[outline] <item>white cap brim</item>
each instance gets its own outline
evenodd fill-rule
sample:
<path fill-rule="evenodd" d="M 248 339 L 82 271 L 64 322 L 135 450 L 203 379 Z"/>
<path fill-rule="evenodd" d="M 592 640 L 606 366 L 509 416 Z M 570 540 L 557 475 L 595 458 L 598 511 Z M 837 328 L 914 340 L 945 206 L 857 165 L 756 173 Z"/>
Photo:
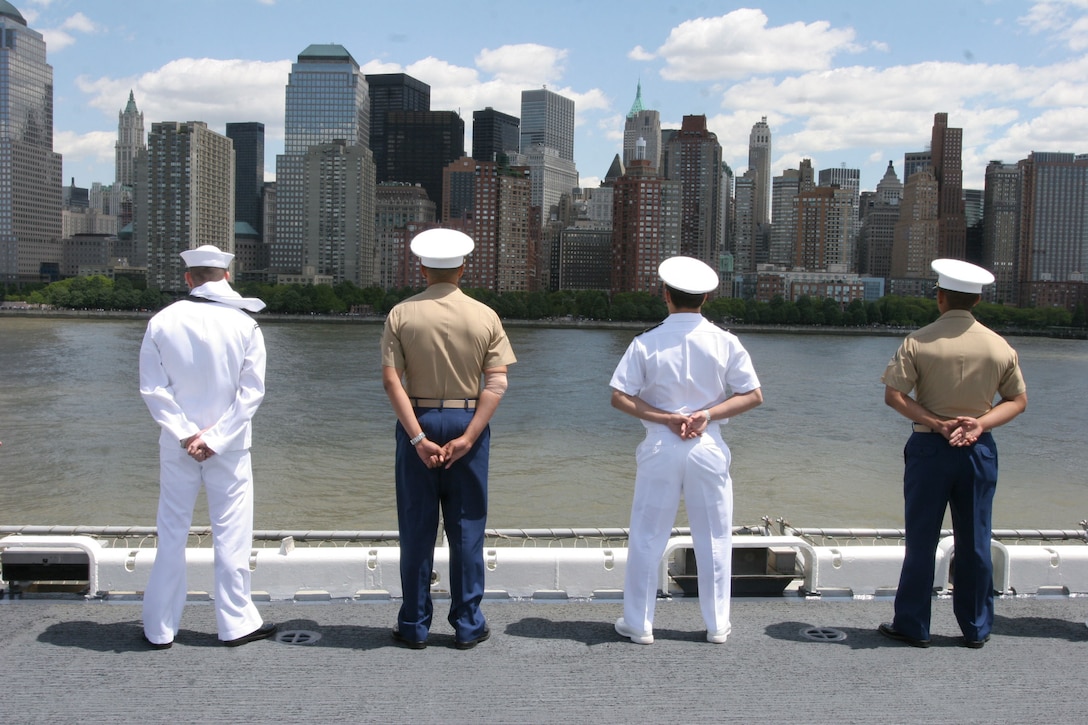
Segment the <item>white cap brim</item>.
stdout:
<path fill-rule="evenodd" d="M 471 237 L 459 230 L 436 228 L 423 231 L 415 236 L 410 243 L 410 248 L 413 254 L 419 257 L 421 263 L 426 267 L 440 269 L 450 269 L 460 267 L 464 262 L 464 257 L 474 249 L 474 243 Z"/>
<path fill-rule="evenodd" d="M 969 294 L 981 294 L 984 286 L 994 282 L 994 275 L 988 271 L 978 266 L 962 260 L 942 258 L 931 261 L 931 267 L 938 275 L 937 286 L 942 289 Z"/>
<path fill-rule="evenodd" d="M 664 260 L 659 266 L 658 273 L 663 282 L 670 287 L 677 290 L 693 294 L 703 294 L 716 290 L 719 285 L 719 279 L 715 271 L 708 265 L 700 260 L 684 256 L 677 256 Z"/>

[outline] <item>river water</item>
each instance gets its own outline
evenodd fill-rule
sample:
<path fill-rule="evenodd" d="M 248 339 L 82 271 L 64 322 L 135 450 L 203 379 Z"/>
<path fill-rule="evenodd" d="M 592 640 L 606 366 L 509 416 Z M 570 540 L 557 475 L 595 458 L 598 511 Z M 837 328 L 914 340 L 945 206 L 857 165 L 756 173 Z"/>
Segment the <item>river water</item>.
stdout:
<path fill-rule="evenodd" d="M 138 393 L 138 351 L 145 323 L 137 320 L 0 319 L 0 525 L 154 526 L 157 492 L 157 431 Z M 803 527 L 902 527 L 902 450 L 910 425 L 884 404 L 880 374 L 899 342 L 897 337 L 741 333 L 763 384 L 765 403 L 722 428 L 733 452 L 735 524 L 757 524 L 764 515 Z M 255 419 L 254 448 L 257 529 L 396 529 L 393 482 L 393 416 L 380 383 L 379 324 L 283 323 L 263 323 L 269 355 L 266 399 Z M 508 328 L 519 362 L 510 368 L 510 389 L 493 421 L 489 526 L 496 528 L 547 527 L 626 527 L 634 472 L 633 451 L 642 434 L 641 423 L 610 408 L 608 381 L 634 330 Z M 997 431 L 1001 473 L 995 505 L 996 528 L 1076 528 L 1088 515 L 1086 495 L 1088 408 L 1088 342 L 1013 337 L 1029 387 L 1028 412 Z M 202 503 L 193 524 L 208 524 Z"/>

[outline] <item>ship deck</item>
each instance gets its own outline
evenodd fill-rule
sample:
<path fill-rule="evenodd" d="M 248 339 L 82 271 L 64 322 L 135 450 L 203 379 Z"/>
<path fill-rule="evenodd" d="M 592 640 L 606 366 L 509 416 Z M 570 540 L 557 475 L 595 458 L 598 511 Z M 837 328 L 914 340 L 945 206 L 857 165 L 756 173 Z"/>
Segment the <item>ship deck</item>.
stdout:
<path fill-rule="evenodd" d="M 659 602 L 653 646 L 635 645 L 615 635 L 611 624 L 622 613 L 619 601 L 486 601 L 483 608 L 492 628 L 492 639 L 467 652 L 454 649 L 442 599 L 436 601 L 436 623 L 426 650 L 400 649 L 389 637 L 398 606 L 397 600 L 270 601 L 258 603 L 265 618 L 281 625 L 278 637 L 231 649 L 216 644 L 214 611 L 209 601 L 190 601 L 173 648 L 150 651 L 141 639 L 140 602 L 28 595 L 0 600 L 0 711 L 12 722 L 104 721 L 109 722 L 586 722 L 905 722 L 928 723 L 1072 722 L 1084 719 L 1087 596 L 1009 596 L 998 598 L 993 639 L 981 650 L 963 648 L 948 597 L 935 598 L 932 648 L 917 649 L 886 640 L 875 628 L 892 616 L 891 598 L 791 597 L 733 599 L 733 632 L 725 645 L 706 644 L 696 599 L 679 597 Z"/>

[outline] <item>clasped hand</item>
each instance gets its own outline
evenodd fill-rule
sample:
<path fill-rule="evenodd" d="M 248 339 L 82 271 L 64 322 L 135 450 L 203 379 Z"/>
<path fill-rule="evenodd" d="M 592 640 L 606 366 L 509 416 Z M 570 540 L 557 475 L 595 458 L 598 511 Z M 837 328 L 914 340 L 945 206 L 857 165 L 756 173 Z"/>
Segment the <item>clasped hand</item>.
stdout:
<path fill-rule="evenodd" d="M 204 441 L 202 437 L 207 428 L 199 433 L 184 440 L 182 444 L 188 455 L 198 462 L 202 462 L 215 455 L 215 451 L 210 448 Z"/>
<path fill-rule="evenodd" d="M 462 436 L 454 439 L 441 446 L 425 438 L 416 445 L 416 452 L 427 467 L 432 469 L 441 467 L 450 468 L 454 462 L 462 457 L 471 450 L 473 443 Z"/>
<path fill-rule="evenodd" d="M 968 416 L 960 416 L 946 421 L 942 421 L 941 431 L 951 445 L 955 447 L 964 447 L 973 445 L 985 430 L 981 423 L 975 418 Z"/>
<path fill-rule="evenodd" d="M 667 424 L 670 429 L 681 438 L 686 440 L 696 438 L 705 433 L 708 426 L 708 422 L 705 414 L 701 411 L 692 415 L 686 415 L 679 413 L 670 414 Z"/>

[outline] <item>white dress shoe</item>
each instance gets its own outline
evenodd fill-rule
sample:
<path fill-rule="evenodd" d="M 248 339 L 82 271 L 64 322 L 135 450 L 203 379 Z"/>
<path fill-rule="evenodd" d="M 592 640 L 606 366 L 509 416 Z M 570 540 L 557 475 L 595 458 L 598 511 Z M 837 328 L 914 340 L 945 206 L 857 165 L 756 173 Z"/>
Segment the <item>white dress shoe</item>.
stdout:
<path fill-rule="evenodd" d="M 717 644 L 726 644 L 727 638 L 731 631 L 730 627 L 727 628 L 713 632 L 708 630 L 706 636 L 707 642 Z"/>
<path fill-rule="evenodd" d="M 615 622 L 615 629 L 618 634 L 629 639 L 634 643 L 648 645 L 653 643 L 654 639 L 652 632 L 641 632 L 634 629 L 628 625 L 622 617 Z"/>

